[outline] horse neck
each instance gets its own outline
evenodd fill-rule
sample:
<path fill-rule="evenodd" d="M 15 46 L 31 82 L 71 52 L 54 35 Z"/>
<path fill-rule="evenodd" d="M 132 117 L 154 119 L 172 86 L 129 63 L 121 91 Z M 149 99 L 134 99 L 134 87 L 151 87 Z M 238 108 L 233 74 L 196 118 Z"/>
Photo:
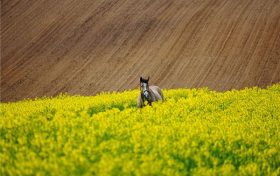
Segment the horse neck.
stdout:
<path fill-rule="evenodd" d="M 149 94 L 149 101 L 152 102 L 155 98 L 153 91 L 149 88 L 148 90 Z M 141 98 L 144 103 L 145 98 L 144 97 L 144 93 L 145 92 L 141 91 Z"/>

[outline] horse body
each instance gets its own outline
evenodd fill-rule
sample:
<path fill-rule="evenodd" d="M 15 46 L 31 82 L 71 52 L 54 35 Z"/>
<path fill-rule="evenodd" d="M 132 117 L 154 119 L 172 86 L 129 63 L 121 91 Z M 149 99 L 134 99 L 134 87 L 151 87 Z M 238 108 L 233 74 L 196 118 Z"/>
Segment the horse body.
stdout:
<path fill-rule="evenodd" d="M 149 88 L 152 95 L 154 101 L 156 101 L 161 100 L 162 102 L 163 98 L 163 94 L 161 90 L 158 86 L 150 86 Z"/>
<path fill-rule="evenodd" d="M 148 80 L 150 79 L 146 80 L 142 79 L 142 76 L 140 79 L 141 92 L 138 98 L 137 102 L 137 106 L 140 108 L 142 108 L 145 104 L 144 105 L 145 100 L 147 101 L 150 106 L 152 103 L 153 102 L 160 101 L 164 101 L 163 93 L 162 93 L 161 89 L 157 86 L 148 86 Z"/>

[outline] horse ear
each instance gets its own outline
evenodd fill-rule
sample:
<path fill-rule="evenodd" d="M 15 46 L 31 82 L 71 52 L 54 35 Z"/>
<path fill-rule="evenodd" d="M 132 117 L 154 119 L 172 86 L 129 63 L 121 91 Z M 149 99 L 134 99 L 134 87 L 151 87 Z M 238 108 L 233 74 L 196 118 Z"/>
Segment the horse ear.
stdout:
<path fill-rule="evenodd" d="M 141 76 L 140 78 L 140 82 L 142 82 L 143 78 Z"/>
<path fill-rule="evenodd" d="M 149 80 L 149 76 L 147 80 L 148 82 Z"/>

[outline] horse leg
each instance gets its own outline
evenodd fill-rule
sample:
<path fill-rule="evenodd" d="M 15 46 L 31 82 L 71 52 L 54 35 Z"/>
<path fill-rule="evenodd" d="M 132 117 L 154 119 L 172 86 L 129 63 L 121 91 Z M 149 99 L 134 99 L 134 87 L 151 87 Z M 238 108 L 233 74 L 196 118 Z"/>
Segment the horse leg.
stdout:
<path fill-rule="evenodd" d="M 137 102 L 137 106 L 138 108 L 142 108 L 144 105 L 143 101 L 141 97 L 141 94 L 138 98 Z"/>

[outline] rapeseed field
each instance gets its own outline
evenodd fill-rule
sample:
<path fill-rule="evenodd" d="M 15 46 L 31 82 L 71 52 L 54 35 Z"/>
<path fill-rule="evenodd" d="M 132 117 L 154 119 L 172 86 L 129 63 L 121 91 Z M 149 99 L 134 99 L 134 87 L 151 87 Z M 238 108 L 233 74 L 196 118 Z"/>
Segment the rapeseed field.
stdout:
<path fill-rule="evenodd" d="M 123 175 L 259 175 L 280 175 L 280 85 L 279 83 L 265 89 L 255 87 L 242 90 L 234 90 L 221 93 L 208 90 L 207 88 L 191 89 L 164 90 L 166 102 L 159 102 L 141 109 L 136 108 L 136 100 L 140 90 L 133 90 L 120 93 L 104 93 L 94 96 L 72 96 L 63 94 L 52 98 L 42 98 L 11 103 L 1 103 L 0 122 L 0 175 Z"/>

